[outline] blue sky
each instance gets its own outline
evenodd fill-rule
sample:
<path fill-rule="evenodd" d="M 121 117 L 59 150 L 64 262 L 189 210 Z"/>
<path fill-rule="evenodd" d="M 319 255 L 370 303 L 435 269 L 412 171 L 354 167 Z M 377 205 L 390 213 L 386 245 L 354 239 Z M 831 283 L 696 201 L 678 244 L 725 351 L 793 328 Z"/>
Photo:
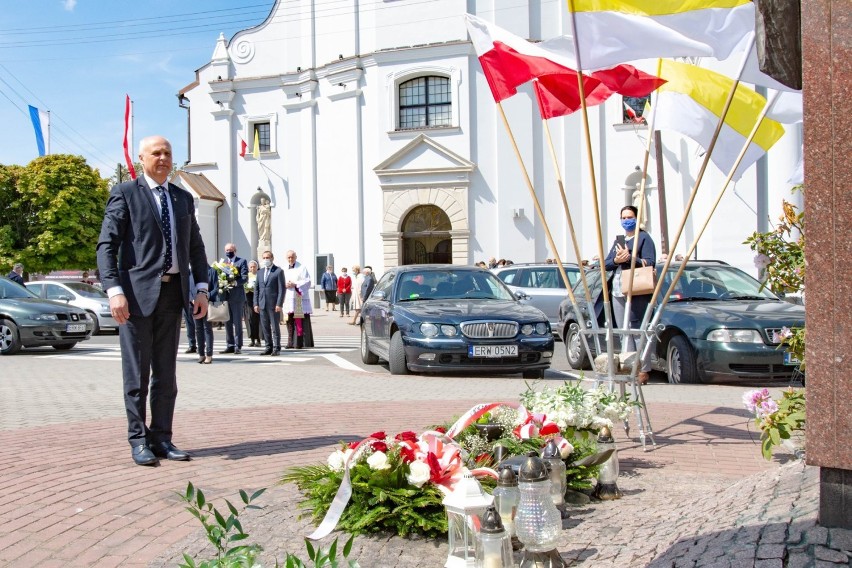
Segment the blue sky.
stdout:
<path fill-rule="evenodd" d="M 211 0 L 178 2 L 169 0 L 0 0 L 0 120 L 5 134 L 0 141 L 0 164 L 27 164 L 39 155 L 27 105 L 51 111 L 51 152 L 83 155 L 91 166 L 99 169 L 104 177 L 112 175 L 123 157 L 122 142 L 125 92 L 134 102 L 134 155 L 140 138 L 150 134 L 162 134 L 171 140 L 177 164 L 186 161 L 186 111 L 178 107 L 177 92 L 195 79 L 194 71 L 208 62 L 220 32 L 230 39 L 236 32 L 263 22 L 275 0 Z"/>

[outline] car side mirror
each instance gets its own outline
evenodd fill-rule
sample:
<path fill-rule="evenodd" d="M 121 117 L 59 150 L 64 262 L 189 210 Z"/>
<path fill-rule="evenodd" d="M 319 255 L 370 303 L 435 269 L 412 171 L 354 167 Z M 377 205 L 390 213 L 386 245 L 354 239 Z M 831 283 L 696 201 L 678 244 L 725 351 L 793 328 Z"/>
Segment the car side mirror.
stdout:
<path fill-rule="evenodd" d="M 56 298 L 60 301 L 70 302 L 72 298 L 70 296 L 66 295 L 61 295 Z"/>
<path fill-rule="evenodd" d="M 385 292 L 383 291 L 376 291 L 371 294 L 371 298 L 374 298 L 378 300 L 382 300 L 385 299 Z"/>
<path fill-rule="evenodd" d="M 530 298 L 530 296 L 524 292 L 522 291 L 515 291 L 514 296 L 519 300 L 525 300 Z"/>

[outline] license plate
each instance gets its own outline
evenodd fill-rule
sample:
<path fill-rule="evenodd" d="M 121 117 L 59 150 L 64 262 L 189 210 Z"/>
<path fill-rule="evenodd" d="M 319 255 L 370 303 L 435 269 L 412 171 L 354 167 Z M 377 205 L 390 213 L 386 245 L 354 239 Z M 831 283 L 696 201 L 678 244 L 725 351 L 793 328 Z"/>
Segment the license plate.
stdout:
<path fill-rule="evenodd" d="M 518 345 L 471 345 L 469 348 L 468 353 L 470 357 L 494 358 L 509 357 L 518 357 Z"/>
<path fill-rule="evenodd" d="M 84 324 L 67 324 L 66 327 L 66 332 L 72 333 L 77 332 L 85 332 L 86 330 L 86 325 Z"/>
<path fill-rule="evenodd" d="M 791 353 L 785 350 L 784 355 L 784 364 L 787 365 L 796 365 L 800 363 L 800 360 L 797 358 Z"/>

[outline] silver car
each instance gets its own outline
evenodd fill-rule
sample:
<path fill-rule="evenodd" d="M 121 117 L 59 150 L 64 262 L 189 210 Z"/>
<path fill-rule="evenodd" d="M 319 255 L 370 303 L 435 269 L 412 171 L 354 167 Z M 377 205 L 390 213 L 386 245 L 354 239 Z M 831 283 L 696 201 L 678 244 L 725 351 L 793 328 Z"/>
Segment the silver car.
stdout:
<path fill-rule="evenodd" d="M 26 287 L 41 298 L 56 301 L 64 302 L 72 306 L 87 310 L 95 324 L 94 335 L 103 330 L 116 330 L 119 326 L 111 315 L 108 296 L 104 291 L 87 283 L 76 281 L 35 281 L 25 283 Z"/>
<path fill-rule="evenodd" d="M 559 305 L 567 296 L 567 291 L 557 265 L 550 263 L 538 264 L 514 264 L 493 269 L 493 273 L 502 280 L 522 303 L 530 304 L 545 313 L 554 331 L 559 321 Z M 580 278 L 578 265 L 573 263 L 562 263 L 572 288 Z"/>

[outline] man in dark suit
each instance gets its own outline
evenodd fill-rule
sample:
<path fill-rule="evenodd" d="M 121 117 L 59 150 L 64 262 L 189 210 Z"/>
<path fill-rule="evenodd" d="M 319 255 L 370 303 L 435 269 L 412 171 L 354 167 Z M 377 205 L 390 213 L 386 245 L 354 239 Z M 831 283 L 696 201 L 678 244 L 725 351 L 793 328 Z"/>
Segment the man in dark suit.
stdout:
<path fill-rule="evenodd" d="M 248 279 L 248 265 L 246 260 L 236 256 L 236 246 L 232 243 L 226 243 L 225 248 L 225 258 L 223 262 L 232 266 L 236 269 L 236 275 L 235 286 L 228 291 L 224 300 L 228 301 L 229 318 L 225 325 L 227 346 L 225 350 L 219 352 L 223 354 L 231 353 L 240 354 L 243 343 L 243 317 L 245 308 L 246 296 L 244 286 Z"/>
<path fill-rule="evenodd" d="M 24 267 L 22 263 L 17 263 L 13 266 L 13 270 L 7 275 L 7 278 L 23 286 L 24 285 L 24 281 L 22 276 Z"/>
<path fill-rule="evenodd" d="M 128 421 L 128 436 L 134 462 L 139 465 L 157 465 L 159 457 L 174 460 L 188 460 L 191 456 L 172 445 L 172 424 L 177 392 L 176 365 L 182 309 L 189 300 L 190 268 L 195 281 L 194 318 L 204 317 L 207 310 L 207 258 L 196 218 L 193 198 L 190 193 L 166 181 L 173 166 L 171 145 L 164 137 L 152 136 L 141 140 L 139 157 L 143 165 L 144 176 L 116 185 L 111 189 L 97 246 L 97 259 L 103 287 L 109 296 L 111 314 L 119 325 L 125 405 Z M 149 393 L 151 412 L 150 426 L 145 422 Z"/>
<path fill-rule="evenodd" d="M 284 273 L 279 267 L 273 264 L 274 256 L 270 251 L 265 251 L 262 255 L 261 268 L 257 274 L 254 297 L 254 311 L 260 315 L 260 325 L 266 345 L 266 350 L 260 355 L 271 355 L 276 356 L 280 354 L 281 346 L 281 334 L 280 325 L 282 309 L 286 290 L 284 284 Z"/>

